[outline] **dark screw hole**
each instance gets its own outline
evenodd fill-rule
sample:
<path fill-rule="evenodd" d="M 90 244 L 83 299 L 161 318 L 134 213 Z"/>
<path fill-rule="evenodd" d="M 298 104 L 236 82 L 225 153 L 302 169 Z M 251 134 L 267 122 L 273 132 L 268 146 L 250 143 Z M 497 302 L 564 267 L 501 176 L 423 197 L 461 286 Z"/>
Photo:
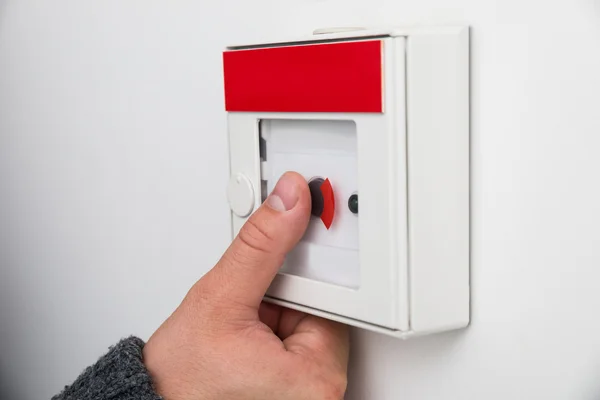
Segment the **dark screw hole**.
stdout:
<path fill-rule="evenodd" d="M 354 214 L 358 214 L 358 194 L 353 194 L 349 197 L 348 202 L 348 207 L 350 211 Z"/>

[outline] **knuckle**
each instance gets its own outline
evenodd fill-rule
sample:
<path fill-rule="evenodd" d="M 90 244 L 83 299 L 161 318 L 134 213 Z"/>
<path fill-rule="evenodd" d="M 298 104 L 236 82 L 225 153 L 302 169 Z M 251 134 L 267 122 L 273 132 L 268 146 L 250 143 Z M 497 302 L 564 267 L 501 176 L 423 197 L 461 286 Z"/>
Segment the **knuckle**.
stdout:
<path fill-rule="evenodd" d="M 254 251 L 261 253 L 267 253 L 275 247 L 273 245 L 275 241 L 273 237 L 266 231 L 265 227 L 260 226 L 256 221 L 250 218 L 243 226 L 238 235 L 239 240 L 246 246 Z"/>

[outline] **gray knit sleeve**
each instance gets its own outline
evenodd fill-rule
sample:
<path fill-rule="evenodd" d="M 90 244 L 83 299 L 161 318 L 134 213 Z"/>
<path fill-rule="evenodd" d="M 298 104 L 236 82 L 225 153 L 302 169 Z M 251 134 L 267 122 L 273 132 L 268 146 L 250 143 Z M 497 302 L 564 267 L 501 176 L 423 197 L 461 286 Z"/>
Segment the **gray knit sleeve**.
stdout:
<path fill-rule="evenodd" d="M 102 357 L 93 365 L 87 368 L 71 385 L 66 387 L 61 394 L 54 396 L 51 400 L 161 400 L 154 390 L 152 384 L 152 380 L 143 363 L 142 354 L 144 343 L 140 338 L 131 337 L 121 341 L 115 346 L 110 348 L 107 354 Z"/>

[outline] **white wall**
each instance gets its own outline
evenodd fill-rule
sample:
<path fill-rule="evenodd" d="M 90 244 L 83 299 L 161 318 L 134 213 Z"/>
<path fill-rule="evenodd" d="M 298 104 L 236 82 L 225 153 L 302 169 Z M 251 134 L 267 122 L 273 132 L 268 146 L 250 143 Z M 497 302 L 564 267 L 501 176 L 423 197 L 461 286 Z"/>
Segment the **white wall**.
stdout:
<path fill-rule="evenodd" d="M 355 332 L 348 399 L 402 400 L 445 399 L 591 399 L 600 396 L 600 142 L 600 1 L 470 0 L 362 0 L 95 1 L 0 1 L 0 398 L 47 399 L 122 336 L 135 333 L 146 339 L 182 297 L 189 286 L 214 263 L 228 242 L 228 210 L 224 195 L 227 172 L 225 125 L 221 79 L 220 51 L 227 43 L 304 34 L 320 26 L 468 23 L 472 26 L 473 324 L 467 331 L 402 342 L 367 332 Z"/>

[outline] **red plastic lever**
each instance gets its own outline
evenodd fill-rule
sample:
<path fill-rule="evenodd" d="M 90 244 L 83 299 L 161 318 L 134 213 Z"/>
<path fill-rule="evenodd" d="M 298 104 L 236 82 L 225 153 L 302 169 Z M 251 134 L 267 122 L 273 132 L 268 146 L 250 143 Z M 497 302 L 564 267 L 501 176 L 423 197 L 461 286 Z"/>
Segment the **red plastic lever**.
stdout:
<path fill-rule="evenodd" d="M 323 196 L 324 203 L 323 207 L 323 211 L 321 215 L 321 219 L 327 229 L 329 229 L 332 223 L 335 211 L 335 202 L 333 189 L 329 180 L 330 179 L 326 179 L 320 187 L 321 192 Z"/>

